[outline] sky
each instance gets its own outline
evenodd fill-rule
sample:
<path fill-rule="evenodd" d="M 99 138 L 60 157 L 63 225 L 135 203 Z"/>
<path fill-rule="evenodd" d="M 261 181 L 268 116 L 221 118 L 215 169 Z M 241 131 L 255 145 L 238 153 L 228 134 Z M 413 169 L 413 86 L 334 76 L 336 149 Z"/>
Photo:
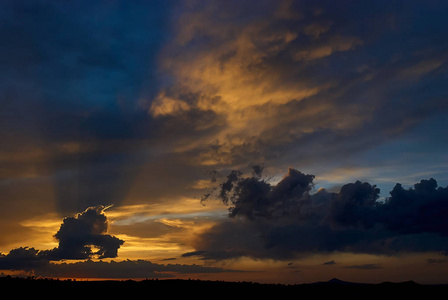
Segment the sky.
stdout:
<path fill-rule="evenodd" d="M 302 283 L 327 280 L 336 277 L 345 281 L 371 282 L 414 280 L 420 283 L 448 283 L 448 109 L 448 3 L 444 1 L 232 1 L 115 1 L 47 1 L 3 0 L 0 7 L 0 274 L 87 279 L 197 278 L 207 280 L 250 281 L 268 283 Z"/>

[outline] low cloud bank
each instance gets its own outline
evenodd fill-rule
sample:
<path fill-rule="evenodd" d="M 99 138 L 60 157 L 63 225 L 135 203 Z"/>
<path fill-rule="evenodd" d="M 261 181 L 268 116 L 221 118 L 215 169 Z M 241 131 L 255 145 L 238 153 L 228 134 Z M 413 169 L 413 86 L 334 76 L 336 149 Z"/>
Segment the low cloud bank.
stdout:
<path fill-rule="evenodd" d="M 196 265 L 174 264 L 159 264 L 146 260 L 127 260 L 118 262 L 114 261 L 109 262 L 88 260 L 83 262 L 57 264 L 51 263 L 44 267 L 35 269 L 35 276 L 44 277 L 57 277 L 102 278 L 172 278 L 179 274 L 217 273 L 226 272 L 235 272 L 232 270 L 225 270 L 221 268 L 213 267 L 207 267 Z"/>

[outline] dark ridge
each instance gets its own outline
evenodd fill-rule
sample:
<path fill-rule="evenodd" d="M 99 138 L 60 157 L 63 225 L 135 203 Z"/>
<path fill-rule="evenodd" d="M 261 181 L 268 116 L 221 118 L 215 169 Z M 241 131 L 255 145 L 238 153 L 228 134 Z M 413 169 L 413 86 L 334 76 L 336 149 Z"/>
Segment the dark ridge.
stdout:
<path fill-rule="evenodd" d="M 320 282 L 310 283 L 310 285 L 369 285 L 365 283 L 360 283 L 344 281 L 337 278 L 332 278 L 331 280 L 323 282 L 321 280 Z"/>
<path fill-rule="evenodd" d="M 122 295 L 128 297 L 132 295 L 144 295 L 151 293 L 147 296 L 176 296 L 185 297 L 190 295 L 201 298 L 206 297 L 247 295 L 252 297 L 270 295 L 290 297 L 292 295 L 298 296 L 310 292 L 315 296 L 328 296 L 343 292 L 345 298 L 365 296 L 383 296 L 387 293 L 394 292 L 399 292 L 401 296 L 406 295 L 430 297 L 432 294 L 441 295 L 437 293 L 448 291 L 448 285 L 423 285 L 410 281 L 397 283 L 389 282 L 374 284 L 348 282 L 334 278 L 328 281 L 305 284 L 288 285 L 284 284 L 265 284 L 250 282 L 239 282 L 171 279 L 158 280 L 150 279 L 140 281 L 128 280 L 121 281 L 115 280 L 94 281 L 24 278 L 6 276 L 0 278 L 0 287 L 3 292 L 19 293 L 23 296 L 27 295 L 34 296 L 56 293 L 58 298 L 78 295 L 89 296 L 97 295 L 102 297 L 111 296 L 117 297 Z"/>

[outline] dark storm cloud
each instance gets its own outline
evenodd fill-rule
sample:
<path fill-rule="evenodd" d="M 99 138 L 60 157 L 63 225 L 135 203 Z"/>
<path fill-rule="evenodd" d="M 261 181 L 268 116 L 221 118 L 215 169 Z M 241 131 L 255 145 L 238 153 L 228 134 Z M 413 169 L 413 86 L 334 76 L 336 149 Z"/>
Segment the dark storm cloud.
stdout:
<path fill-rule="evenodd" d="M 274 187 L 263 180 L 260 180 L 261 173 L 252 177 L 240 178 L 242 173 L 237 171 L 232 171 L 225 182 L 221 186 L 219 197 L 225 204 L 234 204 L 230 209 L 230 217 L 243 216 L 250 218 L 255 218 L 259 216 L 270 218 L 285 214 L 292 209 L 296 209 L 297 202 L 306 194 L 308 194 L 312 187 L 313 175 L 306 175 L 291 168 L 288 175 Z"/>
<path fill-rule="evenodd" d="M 435 179 L 432 178 L 428 180 L 423 180 L 419 183 L 415 184 L 413 189 L 405 189 L 398 183 L 390 193 L 391 197 L 387 201 L 385 205 L 380 208 L 385 222 L 388 229 L 398 231 L 402 233 L 421 233 L 430 232 L 440 234 L 444 236 L 448 236 L 448 188 L 439 187 Z"/>
<path fill-rule="evenodd" d="M 328 220 L 332 225 L 345 227 L 352 226 L 356 227 L 360 225 L 367 228 L 372 227 L 376 219 L 370 216 L 372 209 L 377 203 L 380 191 L 374 184 L 373 186 L 368 183 L 361 183 L 359 180 L 354 183 L 350 183 L 342 186 L 336 197 L 332 201 L 329 210 Z"/>
<path fill-rule="evenodd" d="M 216 197 L 230 206 L 229 213 L 230 219 L 216 225 L 198 237 L 196 248 L 204 252 L 201 257 L 208 259 L 222 259 L 243 256 L 258 258 L 288 259 L 317 252 L 328 253 L 333 251 L 392 255 L 397 253 L 408 252 L 436 251 L 446 253 L 448 246 L 447 218 L 448 214 L 448 188 L 439 187 L 434 179 L 422 180 L 411 188 L 405 189 L 398 183 L 385 201 L 378 201 L 379 189 L 374 185 L 359 181 L 343 185 L 338 193 L 329 193 L 323 189 L 311 194 L 314 176 L 290 168 L 288 173 L 278 184 L 272 184 L 258 177 L 239 177 L 233 183 L 231 190 L 227 189 L 225 199 Z M 221 184 L 221 189 L 229 187 Z"/>

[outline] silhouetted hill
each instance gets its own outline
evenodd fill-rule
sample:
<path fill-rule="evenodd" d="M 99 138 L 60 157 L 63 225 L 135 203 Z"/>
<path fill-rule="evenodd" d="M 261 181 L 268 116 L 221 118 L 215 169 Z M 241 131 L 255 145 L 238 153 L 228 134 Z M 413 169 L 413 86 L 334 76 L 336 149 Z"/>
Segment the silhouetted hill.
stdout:
<path fill-rule="evenodd" d="M 359 283 L 344 281 L 336 278 L 332 278 L 331 280 L 323 282 L 322 281 L 313 283 L 310 283 L 310 285 L 331 285 L 336 286 L 341 285 L 345 286 L 362 285 L 367 285 L 364 283 Z"/>
<path fill-rule="evenodd" d="M 387 293 L 398 292 L 401 297 L 407 295 L 428 297 L 439 293 L 448 291 L 448 285 L 421 285 L 411 281 L 399 283 L 386 282 L 378 284 L 355 283 L 340 280 L 335 278 L 325 282 L 319 282 L 308 284 L 287 285 L 279 284 L 264 284 L 249 282 L 236 282 L 166 279 L 167 280 L 119 281 L 82 281 L 1 277 L 0 282 L 0 287 L 4 294 L 9 291 L 18 293 L 22 296 L 30 296 L 45 295 L 62 297 L 75 296 L 112 296 L 117 297 L 122 296 L 128 298 L 133 295 L 152 297 L 174 296 L 179 297 L 193 296 L 197 298 L 212 298 L 218 296 L 238 296 L 242 295 L 255 296 L 261 296 L 272 295 L 289 297 L 294 296 L 301 297 L 306 295 L 323 296 L 334 296 L 339 293 L 343 293 L 344 298 L 369 296 L 383 296 Z"/>

